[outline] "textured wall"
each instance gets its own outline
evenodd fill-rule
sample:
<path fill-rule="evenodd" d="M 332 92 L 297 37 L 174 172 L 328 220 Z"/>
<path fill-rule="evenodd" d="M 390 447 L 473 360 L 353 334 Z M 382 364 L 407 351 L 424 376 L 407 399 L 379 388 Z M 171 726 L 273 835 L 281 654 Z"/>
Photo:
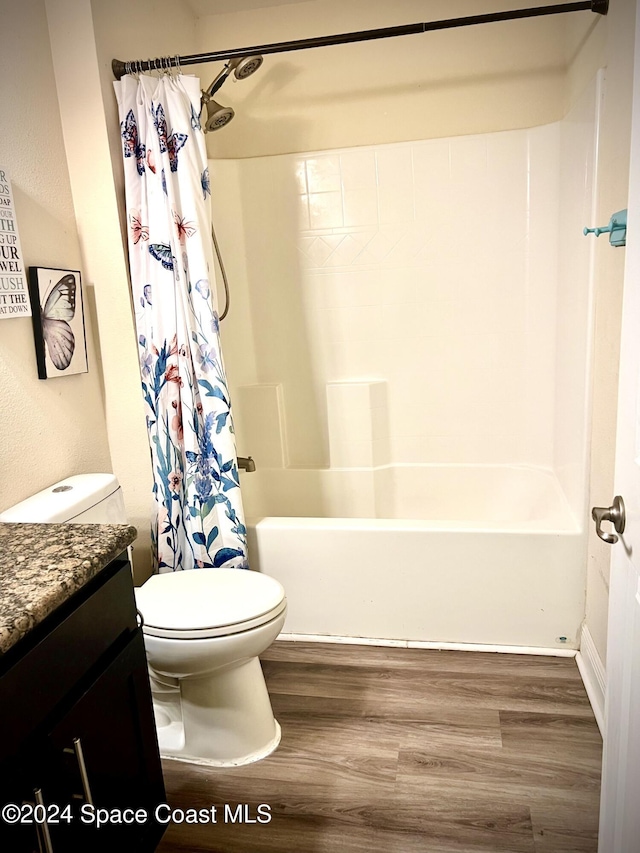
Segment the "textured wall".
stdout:
<path fill-rule="evenodd" d="M 20 237 L 26 265 L 83 269 L 65 156 L 43 0 L 26 0 L 20 3 L 4 4 L 0 42 L 6 70 L 0 79 L 0 113 L 2 117 L 3 144 L 0 156 L 12 179 Z M 88 337 L 89 373 L 44 381 L 38 380 L 31 318 L 11 319 L 0 322 L 0 511 L 69 474 L 111 470 L 103 407 L 100 360 L 96 352 L 93 282 L 84 274 L 85 315 Z"/>

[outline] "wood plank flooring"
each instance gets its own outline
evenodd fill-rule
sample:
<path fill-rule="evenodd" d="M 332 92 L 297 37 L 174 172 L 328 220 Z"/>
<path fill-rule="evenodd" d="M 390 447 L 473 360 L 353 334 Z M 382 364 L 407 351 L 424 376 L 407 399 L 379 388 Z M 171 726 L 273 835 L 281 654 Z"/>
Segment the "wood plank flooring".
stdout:
<path fill-rule="evenodd" d="M 261 802 L 272 807 L 270 823 L 224 823 L 221 807 L 216 825 L 171 824 L 157 853 L 545 853 L 596 853 L 601 759 L 601 740 L 574 659 L 306 643 L 278 642 L 261 658 L 274 709 L 282 728 L 282 744 L 271 757 L 248 766 L 224 771 L 173 761 L 163 763 L 169 804 L 181 808 L 249 804 L 252 819 Z"/>

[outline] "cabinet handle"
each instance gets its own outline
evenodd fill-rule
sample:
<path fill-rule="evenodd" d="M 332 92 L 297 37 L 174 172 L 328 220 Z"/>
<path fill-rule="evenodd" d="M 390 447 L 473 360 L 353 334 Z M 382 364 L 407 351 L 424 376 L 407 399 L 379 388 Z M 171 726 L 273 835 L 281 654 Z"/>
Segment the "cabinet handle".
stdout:
<path fill-rule="evenodd" d="M 69 748 L 65 748 L 63 752 L 75 754 L 78 764 L 82 785 L 85 802 L 90 805 L 94 805 L 82 747 L 80 738 L 73 738 L 73 749 Z"/>
<path fill-rule="evenodd" d="M 38 836 L 38 842 L 40 849 L 44 853 L 53 853 L 53 849 L 48 825 L 45 817 L 42 823 L 36 823 L 36 825 Z M 36 805 L 45 806 L 42 791 L 39 787 L 38 789 L 34 789 L 34 796 Z"/>

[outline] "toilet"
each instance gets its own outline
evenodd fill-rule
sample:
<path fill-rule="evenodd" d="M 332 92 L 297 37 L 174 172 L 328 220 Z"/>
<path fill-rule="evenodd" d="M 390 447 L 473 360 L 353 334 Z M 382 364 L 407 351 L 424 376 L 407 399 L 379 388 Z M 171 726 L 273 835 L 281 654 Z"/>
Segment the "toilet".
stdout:
<path fill-rule="evenodd" d="M 281 738 L 280 726 L 274 718 L 259 658 L 277 637 L 284 624 L 287 606 L 284 588 L 277 580 L 257 572 L 235 569 L 202 569 L 155 575 L 136 591 L 136 601 L 142 622 L 160 750 L 163 756 L 217 766 L 237 766 L 264 758 L 276 748 Z M 87 474 L 68 477 L 0 514 L 0 522 L 85 523 L 127 523 L 122 492 L 114 474 Z"/>

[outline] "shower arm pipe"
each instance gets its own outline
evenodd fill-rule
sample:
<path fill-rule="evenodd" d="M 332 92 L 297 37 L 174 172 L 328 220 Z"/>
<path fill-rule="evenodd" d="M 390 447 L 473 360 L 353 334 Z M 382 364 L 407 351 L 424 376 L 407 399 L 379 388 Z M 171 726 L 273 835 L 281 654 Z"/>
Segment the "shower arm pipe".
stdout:
<path fill-rule="evenodd" d="M 163 70 L 168 67 L 178 67 L 208 62 L 223 61 L 258 54 L 264 55 L 401 36 L 502 21 L 589 10 L 602 16 L 608 13 L 609 0 L 581 0 L 574 2 L 441 20 L 317 37 L 189 55 L 130 61 L 112 60 L 113 75 L 118 79 L 130 71 Z"/>

